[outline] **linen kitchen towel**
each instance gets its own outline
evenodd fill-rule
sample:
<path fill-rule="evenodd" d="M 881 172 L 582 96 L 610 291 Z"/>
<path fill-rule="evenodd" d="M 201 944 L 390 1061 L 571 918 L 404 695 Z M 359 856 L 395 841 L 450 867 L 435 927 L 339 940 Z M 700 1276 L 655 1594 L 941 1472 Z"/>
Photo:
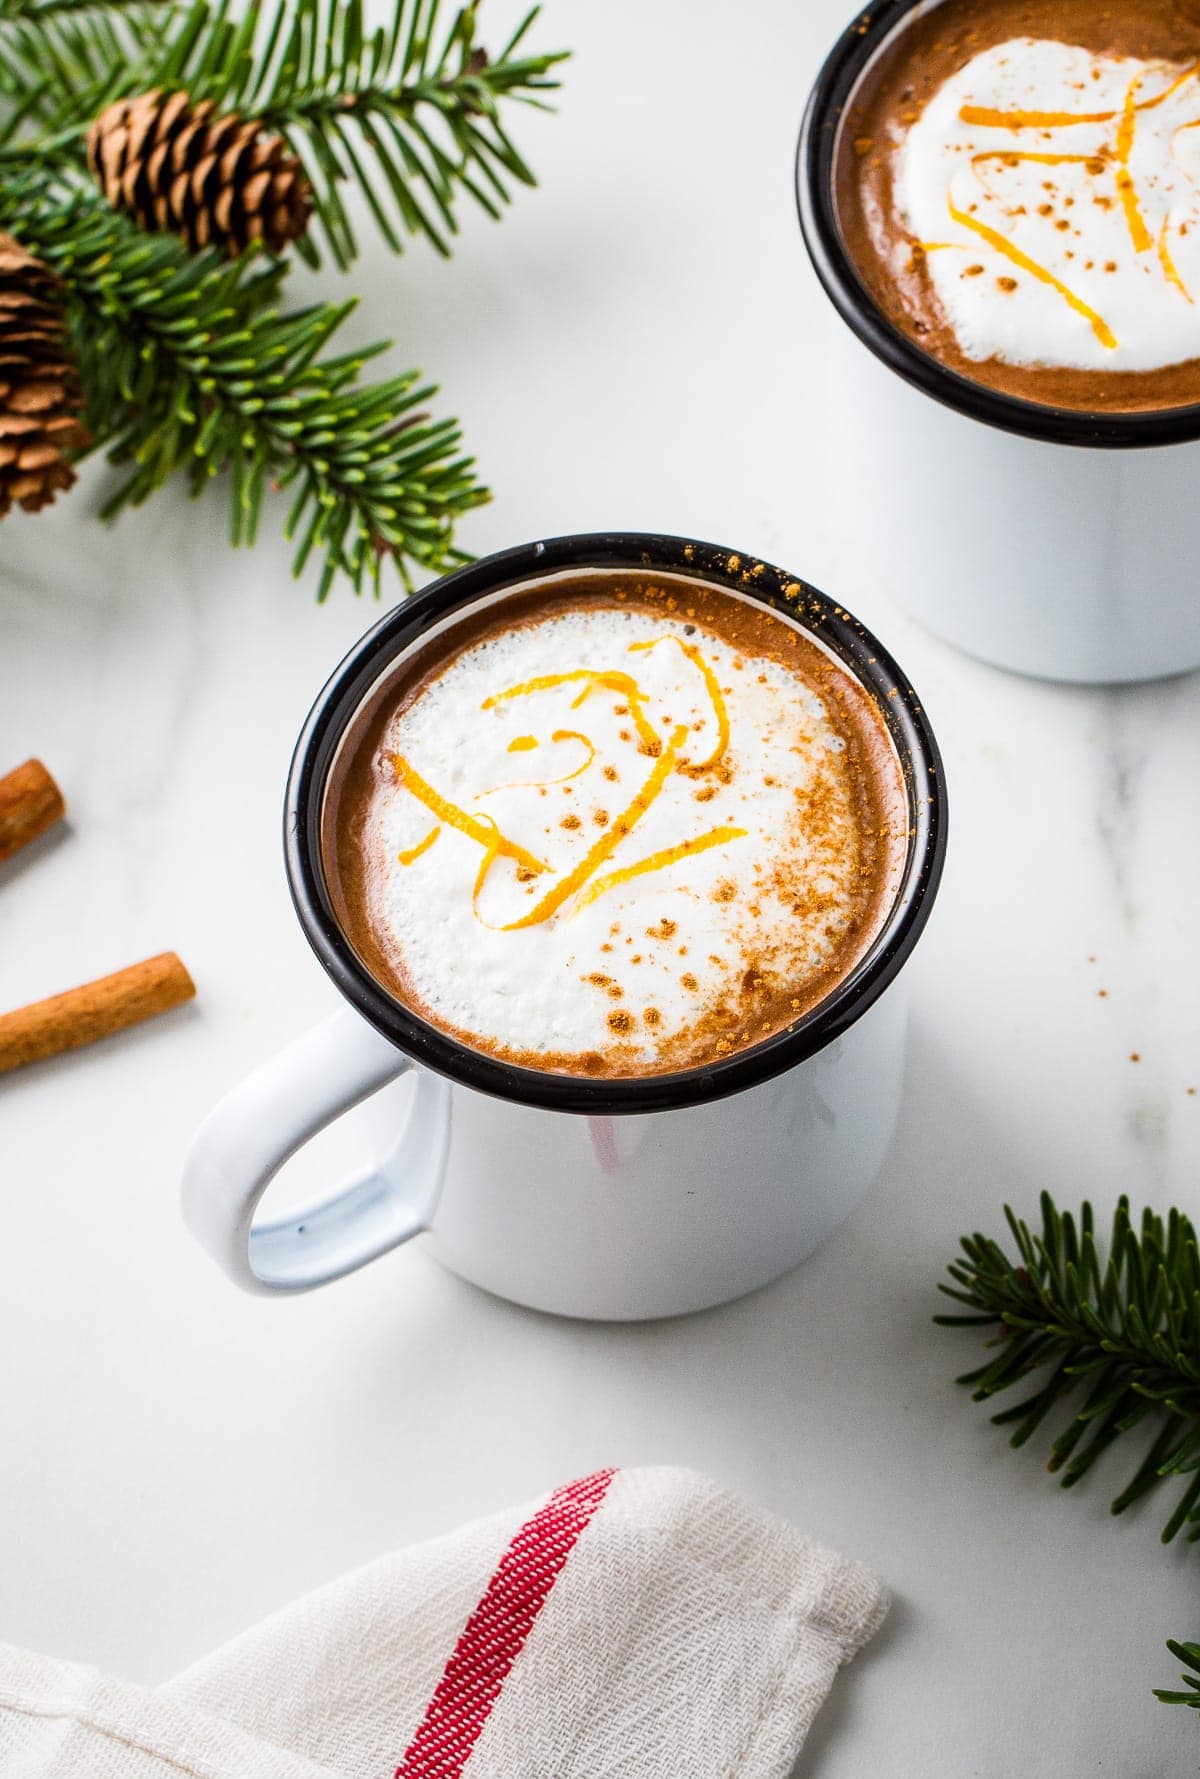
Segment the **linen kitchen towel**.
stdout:
<path fill-rule="evenodd" d="M 884 1591 L 869 1574 L 690 1472 L 670 1468 L 598 1472 L 538 1500 L 368 1566 L 298 1602 L 159 1689 L 145 1689 L 106 1679 L 92 1670 L 0 1645 L 0 1774 L 9 1779 L 460 1779 L 785 1779 L 836 1673 L 869 1639 L 887 1611 Z"/>

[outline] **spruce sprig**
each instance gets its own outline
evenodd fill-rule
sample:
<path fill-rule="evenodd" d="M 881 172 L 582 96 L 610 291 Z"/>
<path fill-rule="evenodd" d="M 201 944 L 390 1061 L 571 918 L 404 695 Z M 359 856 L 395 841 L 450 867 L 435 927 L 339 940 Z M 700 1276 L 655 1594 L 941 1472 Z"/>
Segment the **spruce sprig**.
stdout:
<path fill-rule="evenodd" d="M 972 1313 L 935 1316 L 941 1326 L 995 1328 L 996 1358 L 957 1379 L 984 1402 L 1040 1373 L 1042 1384 L 1033 1394 L 992 1417 L 997 1424 L 1012 1426 L 1011 1445 L 1023 1446 L 1055 1409 L 1070 1405 L 1071 1419 L 1052 1444 L 1049 1469 L 1062 1472 L 1062 1487 L 1076 1485 L 1110 1444 L 1139 1427 L 1147 1443 L 1136 1472 L 1111 1505 L 1117 1515 L 1172 1479 L 1184 1484 L 1161 1535 L 1167 1543 L 1186 1526 L 1188 1542 L 1200 1541 L 1200 1263 L 1195 1230 L 1189 1219 L 1173 1209 L 1165 1220 L 1147 1208 L 1135 1227 L 1126 1197 L 1119 1201 L 1103 1259 L 1096 1242 L 1093 1208 L 1085 1201 L 1077 1218 L 1059 1211 L 1048 1193 L 1041 1194 L 1042 1231 L 1037 1235 L 1006 1206 L 1005 1216 L 1017 1249 L 1015 1257 L 982 1233 L 962 1238 L 963 1258 L 948 1267 L 953 1283 L 938 1288 Z M 1185 1667 L 1182 1690 L 1154 1689 L 1160 1701 L 1200 1709 L 1200 1644 L 1171 1641 L 1166 1647 Z"/>
<path fill-rule="evenodd" d="M 1166 1220 L 1147 1209 L 1135 1227 L 1125 1197 L 1117 1207 L 1103 1261 L 1095 1238 L 1093 1208 L 1085 1202 L 1077 1219 L 1042 1194 L 1040 1235 L 1005 1207 L 1016 1257 L 981 1233 L 962 1239 L 964 1258 L 948 1267 L 954 1284 L 938 1287 L 973 1313 L 935 1317 L 942 1326 L 994 1327 L 994 1359 L 957 1379 L 984 1402 L 1036 1375 L 1042 1380 L 1035 1392 L 992 1417 L 997 1425 L 1012 1426 L 1011 1445 L 1022 1447 L 1054 1411 L 1071 1403 L 1071 1420 L 1052 1442 L 1049 1467 L 1068 1488 L 1080 1482 L 1107 1447 L 1139 1427 L 1149 1440 L 1136 1471 L 1111 1507 L 1119 1515 L 1171 1478 L 1184 1484 L 1162 1534 L 1167 1543 L 1186 1527 L 1188 1541 L 1200 1540 L 1200 1258 L 1191 1221 L 1174 1209 Z"/>
<path fill-rule="evenodd" d="M 360 373 L 382 344 L 329 357 L 324 350 L 355 305 L 321 303 L 283 316 L 275 306 L 284 269 L 278 262 L 190 254 L 173 236 L 146 236 L 98 198 L 76 192 L 64 202 L 49 182 L 0 192 L 0 228 L 11 206 L 19 213 L 22 239 L 62 278 L 93 427 L 104 431 L 111 460 L 129 471 L 105 508 L 105 517 L 143 501 L 176 470 L 183 470 L 195 495 L 222 470 L 230 472 L 232 542 L 252 543 L 267 489 L 293 494 L 284 534 L 298 542 L 293 571 L 299 575 L 315 548 L 326 555 L 317 595 L 324 599 L 337 572 L 348 576 L 356 590 L 378 585 L 382 557 L 393 555 L 407 583 L 408 558 L 438 573 L 464 559 L 451 542 L 454 519 L 487 498 L 460 446 L 457 423 L 432 420 L 420 409 L 435 392 L 410 372 L 378 383 L 362 383 Z"/>

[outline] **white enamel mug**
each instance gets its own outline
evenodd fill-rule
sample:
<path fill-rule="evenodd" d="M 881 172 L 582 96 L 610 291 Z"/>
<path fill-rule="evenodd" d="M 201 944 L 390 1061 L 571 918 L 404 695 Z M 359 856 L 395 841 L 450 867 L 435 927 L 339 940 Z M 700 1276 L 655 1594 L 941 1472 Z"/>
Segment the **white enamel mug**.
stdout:
<path fill-rule="evenodd" d="M 798 147 L 796 180 L 802 230 L 815 271 L 848 331 L 839 327 L 831 421 L 838 443 L 837 483 L 845 548 L 852 553 L 851 576 L 887 590 L 912 616 L 962 651 L 1004 668 L 1042 678 L 1085 683 L 1132 683 L 1200 667 L 1200 498 L 1200 406 L 1148 413 L 1090 414 L 1035 404 L 973 383 L 923 352 L 882 313 L 855 269 L 839 227 L 833 186 L 842 118 L 864 73 L 913 15 L 927 15 L 939 0 L 880 0 L 856 18 L 828 57 L 811 95 Z"/>
<path fill-rule="evenodd" d="M 897 979 L 928 918 L 940 877 L 947 830 L 939 752 L 919 701 L 887 652 L 844 612 L 790 574 L 711 546 L 662 536 L 602 534 L 547 541 L 500 554 L 455 573 L 388 615 L 350 654 L 319 697 L 295 751 L 287 798 L 284 840 L 293 899 L 308 939 L 348 1004 L 328 1022 L 297 1040 L 231 1092 L 199 1130 L 185 1168 L 184 1217 L 195 1235 L 237 1285 L 261 1293 L 291 1293 L 326 1284 L 417 1235 L 446 1267 L 490 1291 L 541 1310 L 600 1319 L 643 1319 L 697 1310 L 741 1295 L 793 1268 L 836 1229 L 875 1181 L 899 1114 L 905 1048 L 904 983 Z M 604 571 L 712 584 L 770 606 L 806 632 L 860 681 L 882 713 L 902 768 L 909 805 L 908 853 L 894 904 L 868 953 L 827 999 L 785 1031 L 705 1068 L 632 1079 L 594 1079 L 515 1067 L 464 1045 L 400 1004 L 370 974 L 339 927 L 325 879 L 320 841 L 325 787 L 350 723 L 374 687 L 419 645 L 505 598 L 578 574 Z M 260 1199 L 286 1160 L 335 1118 L 408 1073 L 413 1078 L 385 1153 L 309 1211 L 256 1219 Z"/>

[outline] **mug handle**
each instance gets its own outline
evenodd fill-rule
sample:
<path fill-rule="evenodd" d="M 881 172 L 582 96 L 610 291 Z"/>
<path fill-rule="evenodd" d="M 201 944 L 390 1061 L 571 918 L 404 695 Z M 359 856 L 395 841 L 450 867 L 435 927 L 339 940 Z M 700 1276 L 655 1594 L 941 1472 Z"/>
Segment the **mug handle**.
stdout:
<path fill-rule="evenodd" d="M 235 1283 L 254 1294 L 300 1293 L 348 1274 L 426 1229 L 440 1182 L 449 1124 L 449 1085 L 438 1077 L 418 1069 L 417 1094 L 403 1139 L 392 1163 L 406 1181 L 403 1193 L 376 1167 L 352 1179 L 307 1211 L 255 1225 L 252 1219 L 260 1199 L 285 1162 L 326 1126 L 415 1065 L 348 1007 L 343 1008 L 260 1066 L 220 1102 L 198 1130 L 184 1168 L 183 1219 L 201 1244 Z"/>

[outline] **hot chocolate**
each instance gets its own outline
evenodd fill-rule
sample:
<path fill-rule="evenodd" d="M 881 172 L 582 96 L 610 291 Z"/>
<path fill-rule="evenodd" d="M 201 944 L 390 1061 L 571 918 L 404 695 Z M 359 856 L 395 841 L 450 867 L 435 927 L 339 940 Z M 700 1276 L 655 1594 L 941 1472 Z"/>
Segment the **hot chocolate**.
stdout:
<path fill-rule="evenodd" d="M 841 121 L 837 168 L 838 216 L 847 249 L 878 307 L 923 350 L 974 381 L 1025 399 L 1094 413 L 1160 410 L 1200 402 L 1200 3 L 1196 0 L 1111 0 L 947 0 L 912 12 L 868 67 Z"/>
<path fill-rule="evenodd" d="M 889 911 L 906 858 L 907 807 L 898 759 L 879 710 L 860 685 L 797 624 L 756 600 L 692 580 L 593 573 L 512 597 L 467 617 L 420 649 L 371 694 L 348 733 L 326 795 L 323 852 L 338 919 L 361 959 L 389 994 L 469 1047 L 525 1067 L 605 1077 L 649 1075 L 711 1064 L 787 1028 L 826 996 L 862 957 Z"/>

